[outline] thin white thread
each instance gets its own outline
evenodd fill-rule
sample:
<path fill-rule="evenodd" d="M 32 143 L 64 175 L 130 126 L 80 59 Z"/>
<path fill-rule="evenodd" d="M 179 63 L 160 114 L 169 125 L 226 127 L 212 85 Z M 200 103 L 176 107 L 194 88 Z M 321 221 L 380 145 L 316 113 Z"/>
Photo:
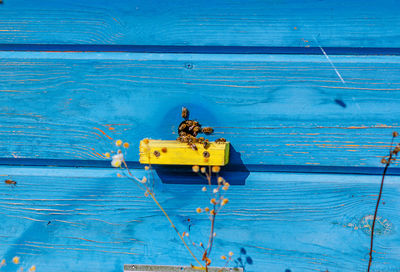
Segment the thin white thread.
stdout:
<path fill-rule="evenodd" d="M 330 58 L 322 47 L 319 43 L 315 37 L 314 38 L 314 39 L 316 42 L 318 46 L 328 61 L 331 65 L 334 70 L 339 78 L 344 85 L 345 83 L 345 82 L 341 75 L 333 63 Z"/>
<path fill-rule="evenodd" d="M 337 75 L 343 84 L 346 85 L 346 83 L 340 73 L 337 69 L 333 63 L 330 58 L 322 47 L 319 43 L 316 37 L 313 37 L 317 45 L 320 49 L 328 61 L 331 65 Z M 355 104 L 356 105 L 359 110 L 360 108 L 359 104 L 358 104 L 353 95 L 352 99 Z"/>

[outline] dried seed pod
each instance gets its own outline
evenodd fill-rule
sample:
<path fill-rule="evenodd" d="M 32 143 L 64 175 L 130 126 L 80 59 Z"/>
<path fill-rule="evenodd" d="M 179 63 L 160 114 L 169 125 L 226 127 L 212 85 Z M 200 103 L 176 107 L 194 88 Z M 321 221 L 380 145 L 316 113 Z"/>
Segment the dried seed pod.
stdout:
<path fill-rule="evenodd" d="M 15 186 L 17 183 L 16 181 L 10 179 L 6 179 L 4 182 L 6 183 L 4 184 L 13 185 Z"/>

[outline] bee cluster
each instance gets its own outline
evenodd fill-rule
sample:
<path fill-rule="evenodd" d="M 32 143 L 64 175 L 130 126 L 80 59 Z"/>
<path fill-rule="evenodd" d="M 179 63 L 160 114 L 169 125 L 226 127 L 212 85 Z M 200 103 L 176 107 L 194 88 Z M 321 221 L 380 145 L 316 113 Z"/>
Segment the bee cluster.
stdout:
<path fill-rule="evenodd" d="M 204 149 L 208 149 L 209 145 L 209 140 L 204 137 L 197 137 L 200 132 L 206 135 L 211 135 L 215 130 L 211 127 L 204 127 L 197 121 L 193 120 L 189 120 L 189 112 L 187 108 L 183 107 L 182 110 L 182 118 L 185 120 L 180 123 L 178 128 L 178 132 L 179 136 L 177 139 L 178 142 L 186 143 L 194 150 L 198 150 L 196 144 L 200 144 L 203 145 Z M 221 143 L 226 142 L 225 138 L 219 138 L 214 142 Z M 203 155 L 207 158 L 209 154 L 206 150 Z"/>

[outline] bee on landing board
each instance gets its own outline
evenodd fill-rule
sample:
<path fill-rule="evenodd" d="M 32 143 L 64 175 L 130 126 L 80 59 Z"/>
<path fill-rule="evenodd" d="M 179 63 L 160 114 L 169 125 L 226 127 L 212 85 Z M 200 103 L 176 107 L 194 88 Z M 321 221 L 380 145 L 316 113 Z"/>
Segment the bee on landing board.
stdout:
<path fill-rule="evenodd" d="M 3 182 L 5 182 L 5 184 L 12 186 L 16 186 L 17 182 L 13 180 L 9 179 L 7 179 Z"/>
<path fill-rule="evenodd" d="M 209 145 L 209 143 L 208 139 L 207 139 L 203 141 L 203 145 L 204 149 L 208 149 Z"/>
<path fill-rule="evenodd" d="M 224 138 L 218 138 L 220 139 L 216 139 L 215 142 L 216 143 L 225 143 L 226 141 L 226 139 Z"/>
<path fill-rule="evenodd" d="M 195 151 L 199 150 L 198 149 L 197 146 L 193 143 L 188 143 L 189 146 Z"/>

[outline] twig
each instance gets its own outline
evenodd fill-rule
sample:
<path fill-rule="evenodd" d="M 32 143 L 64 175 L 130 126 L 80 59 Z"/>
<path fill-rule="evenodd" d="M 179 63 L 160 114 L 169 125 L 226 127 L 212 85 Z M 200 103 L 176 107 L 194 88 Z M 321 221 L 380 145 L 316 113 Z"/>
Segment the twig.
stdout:
<path fill-rule="evenodd" d="M 385 176 L 390 163 L 388 162 L 385 167 L 382 178 L 380 188 L 379 194 L 376 205 L 375 210 L 372 227 L 371 232 L 370 250 L 369 255 L 368 272 L 370 271 L 370 269 L 372 262 L 373 243 L 374 235 L 375 224 L 378 210 L 382 193 L 384 181 Z"/>
<path fill-rule="evenodd" d="M 203 266 L 195 256 L 188 246 L 183 238 L 183 237 L 179 232 L 166 212 L 160 204 L 155 198 L 153 193 L 149 192 L 149 194 L 160 209 L 164 214 L 166 218 L 167 218 L 170 223 L 172 227 L 176 232 L 182 241 L 189 252 L 196 261 L 202 268 Z"/>
<path fill-rule="evenodd" d="M 176 232 L 191 255 L 202 268 L 204 267 L 200 262 L 195 256 L 188 246 L 183 237 L 178 230 L 166 212 L 161 205 L 157 200 L 154 195 L 153 192 L 148 189 L 146 185 L 146 190 L 156 204 L 164 214 L 170 223 L 172 227 Z M 122 160 L 123 163 L 130 176 L 135 179 L 135 180 L 140 182 L 140 180 L 133 175 L 127 165 L 125 161 L 126 160 Z M 150 171 L 152 170 L 150 167 Z M 154 178 L 154 176 L 151 177 Z"/>
<path fill-rule="evenodd" d="M 395 160 L 395 158 L 393 158 L 393 155 L 397 155 L 396 148 L 392 153 L 392 149 L 394 138 L 398 136 L 397 132 L 393 132 L 389 153 L 389 157 L 385 164 L 385 167 L 382 176 L 378 198 L 376 204 L 371 231 L 370 248 L 369 255 L 369 259 L 367 272 L 370 272 L 371 265 L 372 263 L 372 258 L 374 237 L 374 233 L 377 214 L 381 198 L 383 189 L 384 181 L 388 168 L 389 167 L 392 160 L 392 159 Z"/>
<path fill-rule="evenodd" d="M 213 208 L 214 209 L 214 213 L 212 217 L 211 229 L 210 234 L 209 241 L 208 245 L 209 243 L 208 249 L 207 256 L 211 256 L 210 255 L 212 249 L 214 236 L 214 229 L 216 214 L 217 214 L 216 209 L 216 205 L 214 205 Z"/>

